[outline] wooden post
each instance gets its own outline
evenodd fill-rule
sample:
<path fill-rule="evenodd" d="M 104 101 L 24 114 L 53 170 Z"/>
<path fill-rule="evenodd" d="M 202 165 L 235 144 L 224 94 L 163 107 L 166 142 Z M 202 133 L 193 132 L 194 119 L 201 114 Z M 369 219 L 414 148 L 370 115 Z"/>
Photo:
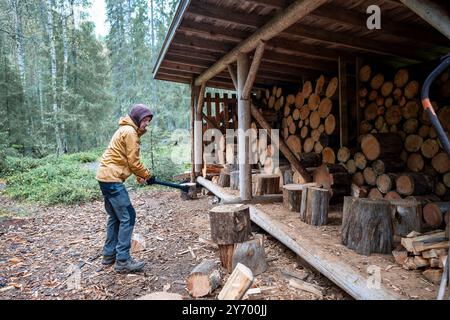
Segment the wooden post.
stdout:
<path fill-rule="evenodd" d="M 195 170 L 196 174 L 200 174 L 202 169 L 203 157 L 203 107 L 205 87 L 205 82 L 201 86 L 197 96 L 196 117 L 194 126 L 195 142 L 194 146 L 195 164 Z"/>
<path fill-rule="evenodd" d="M 195 182 L 196 175 L 195 166 L 195 154 L 194 150 L 195 140 L 195 134 L 194 130 L 196 116 L 195 109 L 196 109 L 195 105 L 196 99 L 197 87 L 194 86 L 194 79 L 192 79 L 190 88 L 191 90 L 191 111 L 190 116 L 191 124 L 190 122 L 191 144 L 191 176 L 190 174 L 191 183 Z"/>
<path fill-rule="evenodd" d="M 263 55 L 265 47 L 265 43 L 261 41 L 256 48 L 252 63 L 249 70 L 247 78 L 244 85 L 241 99 L 246 100 L 250 99 L 251 91 L 253 87 L 254 81 L 256 77 Z"/>
<path fill-rule="evenodd" d="M 348 144 L 348 114 L 347 91 L 347 80 L 346 63 L 340 56 L 338 60 L 339 84 L 339 109 L 340 143 L 340 147 L 347 146 Z"/>
<path fill-rule="evenodd" d="M 249 142 L 246 134 L 248 129 L 250 129 L 251 122 L 250 101 L 242 99 L 242 95 L 246 79 L 247 79 L 249 68 L 249 60 L 247 55 L 239 53 L 237 63 L 238 96 L 238 150 L 239 168 L 240 196 L 242 200 L 250 200 L 252 196 L 251 166 L 249 156 Z"/>
<path fill-rule="evenodd" d="M 431 25 L 437 30 L 450 39 L 450 13 L 448 9 L 431 0 L 400 0 L 405 6 L 409 8 Z"/>

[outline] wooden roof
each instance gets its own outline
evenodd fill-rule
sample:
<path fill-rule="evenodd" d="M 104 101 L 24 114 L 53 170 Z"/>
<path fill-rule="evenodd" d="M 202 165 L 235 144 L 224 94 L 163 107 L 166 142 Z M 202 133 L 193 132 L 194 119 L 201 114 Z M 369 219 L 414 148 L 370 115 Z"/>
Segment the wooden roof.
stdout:
<path fill-rule="evenodd" d="M 337 61 L 339 56 L 351 59 L 358 57 L 383 59 L 397 65 L 408 65 L 436 59 L 450 51 L 450 40 L 429 25 L 413 12 L 397 0 L 333 0 L 326 3 L 302 18 L 294 25 L 267 41 L 263 59 L 255 83 L 256 87 L 276 83 L 297 83 L 304 78 L 314 77 L 318 74 L 337 73 Z M 294 2 L 294 0 L 181 0 L 153 71 L 154 78 L 162 80 L 184 83 L 189 83 L 200 75 L 217 61 L 273 18 L 278 13 Z M 366 26 L 366 8 L 373 3 L 381 7 L 381 30 L 369 30 Z M 208 86 L 229 89 L 234 89 L 229 73 L 226 69 L 207 82 Z"/>

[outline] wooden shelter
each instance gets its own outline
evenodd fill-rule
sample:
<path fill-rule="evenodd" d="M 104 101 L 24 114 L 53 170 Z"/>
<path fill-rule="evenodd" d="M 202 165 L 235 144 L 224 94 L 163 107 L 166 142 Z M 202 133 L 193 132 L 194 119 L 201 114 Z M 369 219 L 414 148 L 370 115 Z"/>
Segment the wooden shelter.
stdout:
<path fill-rule="evenodd" d="M 191 178 L 214 192 L 220 198 L 231 203 L 264 201 L 264 196 L 252 201 L 252 167 L 247 163 L 249 147 L 245 137 L 238 136 L 239 182 L 239 197 L 233 196 L 199 176 L 202 170 L 203 154 L 202 136 L 204 127 L 217 128 L 223 131 L 233 125 L 235 129 L 249 130 L 252 118 L 264 129 L 272 130 L 269 123 L 252 103 L 252 91 L 259 88 L 266 89 L 274 85 L 293 87 L 308 80 L 316 79 L 320 76 L 331 77 L 336 76 L 338 80 L 338 135 L 340 147 L 346 146 L 359 135 L 358 86 L 358 74 L 363 62 L 376 61 L 396 69 L 401 67 L 435 62 L 450 51 L 450 8 L 445 0 L 255 0 L 181 0 L 155 65 L 153 73 L 155 79 L 189 84 L 191 88 L 191 106 L 192 156 L 193 170 Z M 305 243 L 299 245 L 291 228 L 251 206 L 251 218 L 356 298 L 372 299 L 399 298 L 395 293 L 379 291 L 375 294 L 364 291 L 363 279 L 356 275 L 354 268 L 342 265 L 338 267 L 333 259 L 309 252 Z M 285 141 L 280 139 L 280 151 L 306 183 L 313 177 Z M 381 29 L 370 30 L 366 23 L 370 15 L 366 10 L 371 4 L 381 8 Z M 205 87 L 235 90 L 237 95 L 231 97 L 205 94 Z M 306 243 L 313 248 L 320 250 L 316 244 Z M 210 111 L 213 103 L 217 103 L 214 112 Z M 228 105 L 237 105 L 235 109 L 229 109 Z M 352 129 L 355 120 L 358 128 Z"/>

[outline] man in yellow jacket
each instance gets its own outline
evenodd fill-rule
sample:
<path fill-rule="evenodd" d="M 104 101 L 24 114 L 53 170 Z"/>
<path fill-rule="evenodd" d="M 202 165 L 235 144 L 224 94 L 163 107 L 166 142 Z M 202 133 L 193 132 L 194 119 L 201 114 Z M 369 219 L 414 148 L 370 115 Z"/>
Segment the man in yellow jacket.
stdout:
<path fill-rule="evenodd" d="M 133 260 L 130 255 L 131 240 L 134 227 L 136 214 L 131 202 L 127 191 L 123 183 L 131 174 L 135 175 L 140 184 L 144 184 L 151 179 L 151 174 L 140 161 L 140 137 L 146 132 L 146 128 L 154 116 L 146 105 L 138 104 L 132 107 L 129 115 L 120 119 L 119 128 L 115 133 L 102 157 L 96 176 L 104 198 L 105 209 L 109 216 L 107 224 L 107 234 L 105 244 L 103 248 L 103 265 L 114 265 L 117 272 L 137 272 L 142 270 L 146 263 Z"/>

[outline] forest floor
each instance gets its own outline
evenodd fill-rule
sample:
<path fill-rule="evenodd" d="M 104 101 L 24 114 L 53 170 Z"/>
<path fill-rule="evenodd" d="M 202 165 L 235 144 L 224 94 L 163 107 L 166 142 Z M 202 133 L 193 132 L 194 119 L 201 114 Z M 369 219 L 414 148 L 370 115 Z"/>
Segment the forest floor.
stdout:
<path fill-rule="evenodd" d="M 134 258 L 147 261 L 143 272 L 134 274 L 117 274 L 112 267 L 102 267 L 100 254 L 105 237 L 106 215 L 101 200 L 80 205 L 48 207 L 22 204 L 0 195 L 0 299 L 136 299 L 150 293 L 163 291 L 181 295 L 183 299 L 192 299 L 187 292 L 185 281 L 192 269 L 204 259 L 219 260 L 217 246 L 210 241 L 208 210 L 213 206 L 211 197 L 200 195 L 198 200 L 182 201 L 177 192 L 145 188 L 131 191 L 130 196 L 137 213 L 135 232 L 145 238 L 145 250 L 133 253 Z M 296 254 L 254 225 L 254 231 L 265 234 L 265 247 L 269 270 L 255 277 L 253 288 L 260 288 L 260 293 L 246 295 L 243 299 L 306 300 L 335 300 L 352 299 L 347 294 L 327 279 L 307 266 Z M 323 292 L 322 296 L 297 289 L 289 285 L 292 272 Z M 213 294 L 201 299 L 216 299 L 221 286 Z M 223 284 L 229 275 L 224 272 Z M 79 285 L 73 280 L 79 278 Z"/>

